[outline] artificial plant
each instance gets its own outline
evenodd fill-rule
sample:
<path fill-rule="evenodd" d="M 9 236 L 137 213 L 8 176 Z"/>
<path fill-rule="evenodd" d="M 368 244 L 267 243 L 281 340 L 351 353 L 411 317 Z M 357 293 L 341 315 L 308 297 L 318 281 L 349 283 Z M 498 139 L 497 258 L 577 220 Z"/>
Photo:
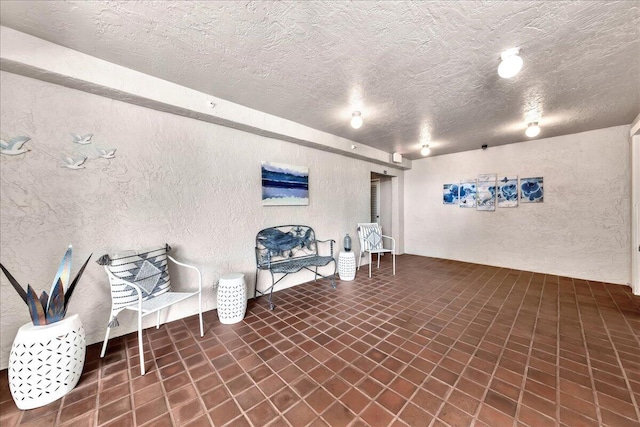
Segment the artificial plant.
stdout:
<path fill-rule="evenodd" d="M 62 259 L 48 295 L 44 290 L 38 298 L 33 288 L 28 284 L 26 292 L 24 289 L 0 262 L 0 267 L 16 291 L 28 306 L 31 318 L 34 325 L 45 325 L 54 323 L 60 321 L 65 317 L 68 305 L 74 290 L 88 263 L 92 255 L 89 256 L 69 286 L 65 296 L 65 283 L 69 283 L 71 269 L 72 253 L 72 246 L 70 245 Z"/>

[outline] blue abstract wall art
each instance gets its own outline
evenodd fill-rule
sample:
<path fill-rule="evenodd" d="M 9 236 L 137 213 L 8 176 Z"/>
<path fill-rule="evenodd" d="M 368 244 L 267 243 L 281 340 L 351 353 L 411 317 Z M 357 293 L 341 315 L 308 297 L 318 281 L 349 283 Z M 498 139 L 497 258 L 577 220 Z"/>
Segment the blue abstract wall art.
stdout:
<path fill-rule="evenodd" d="M 520 182 L 520 201 L 523 203 L 539 203 L 544 201 L 544 196 L 543 177 L 534 177 L 532 178 L 522 178 Z"/>
<path fill-rule="evenodd" d="M 308 182 L 309 171 L 307 167 L 290 165 L 277 163 L 262 162 L 261 168 L 262 174 L 262 205 L 266 206 L 285 205 L 309 205 L 309 189 Z"/>
<path fill-rule="evenodd" d="M 459 188 L 457 184 L 443 184 L 443 204 L 449 204 L 453 205 L 458 204 L 459 197 L 458 188 Z"/>
<path fill-rule="evenodd" d="M 502 178 L 498 181 L 497 204 L 498 208 L 503 208 L 518 207 L 518 179 L 517 175 L 515 176 L 506 176 Z"/>
<path fill-rule="evenodd" d="M 496 188 L 497 174 L 479 174 L 477 180 L 477 210 L 486 211 L 494 211 L 496 206 Z"/>
<path fill-rule="evenodd" d="M 472 180 L 460 181 L 459 192 L 459 207 L 464 208 L 476 208 L 476 179 Z"/>

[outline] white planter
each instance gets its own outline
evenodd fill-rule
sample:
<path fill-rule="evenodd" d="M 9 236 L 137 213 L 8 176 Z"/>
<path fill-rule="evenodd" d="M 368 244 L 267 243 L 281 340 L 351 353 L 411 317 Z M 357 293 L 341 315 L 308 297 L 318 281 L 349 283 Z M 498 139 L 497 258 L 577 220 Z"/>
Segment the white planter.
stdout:
<path fill-rule="evenodd" d="M 31 322 L 20 327 L 12 346 L 9 358 L 8 372 L 10 391 L 17 407 L 22 410 L 32 409 L 46 405 L 60 398 L 73 389 L 78 382 L 82 373 L 86 352 L 85 331 L 77 313 L 50 325 L 34 326 Z"/>
<path fill-rule="evenodd" d="M 232 273 L 220 276 L 217 292 L 217 310 L 219 319 L 222 324 L 231 324 L 239 322 L 244 318 L 247 306 L 247 294 L 246 285 L 244 279 L 244 274 L 240 273 Z"/>

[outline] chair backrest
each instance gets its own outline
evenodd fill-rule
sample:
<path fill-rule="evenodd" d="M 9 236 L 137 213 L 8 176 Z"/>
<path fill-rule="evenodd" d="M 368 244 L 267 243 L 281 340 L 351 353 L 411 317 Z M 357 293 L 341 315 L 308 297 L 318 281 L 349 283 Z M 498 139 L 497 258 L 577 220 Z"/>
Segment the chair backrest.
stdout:
<path fill-rule="evenodd" d="M 266 228 L 258 232 L 256 236 L 256 259 L 258 267 L 266 264 L 268 260 L 275 262 L 283 259 L 308 256 L 313 255 L 317 255 L 317 245 L 314 231 L 312 227 L 301 225 L 287 225 Z"/>
<path fill-rule="evenodd" d="M 137 302 L 137 291 L 126 282 L 132 282 L 141 288 L 143 299 L 151 298 L 165 293 L 171 290 L 167 258 L 167 254 L 171 248 L 166 246 L 138 251 L 127 251 L 112 255 L 105 255 L 98 260 L 99 264 L 104 265 L 110 274 L 108 274 L 111 287 L 112 301 L 114 310 Z"/>
<path fill-rule="evenodd" d="M 360 246 L 362 251 L 366 251 L 374 249 L 383 249 L 382 233 L 381 226 L 377 223 L 358 223 L 358 233 Z"/>

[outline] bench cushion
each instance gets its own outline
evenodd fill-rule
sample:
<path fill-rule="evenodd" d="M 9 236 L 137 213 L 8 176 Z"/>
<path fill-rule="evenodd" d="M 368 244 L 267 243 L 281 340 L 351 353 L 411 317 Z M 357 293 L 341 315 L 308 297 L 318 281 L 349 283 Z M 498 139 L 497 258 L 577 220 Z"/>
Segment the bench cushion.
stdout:
<path fill-rule="evenodd" d="M 273 264 L 283 261 L 287 261 L 299 258 L 306 258 L 318 256 L 314 230 L 310 227 L 301 225 L 288 225 L 286 226 L 271 227 L 260 231 L 256 237 L 256 249 L 257 263 L 260 268 L 266 268 L 269 263 Z"/>

